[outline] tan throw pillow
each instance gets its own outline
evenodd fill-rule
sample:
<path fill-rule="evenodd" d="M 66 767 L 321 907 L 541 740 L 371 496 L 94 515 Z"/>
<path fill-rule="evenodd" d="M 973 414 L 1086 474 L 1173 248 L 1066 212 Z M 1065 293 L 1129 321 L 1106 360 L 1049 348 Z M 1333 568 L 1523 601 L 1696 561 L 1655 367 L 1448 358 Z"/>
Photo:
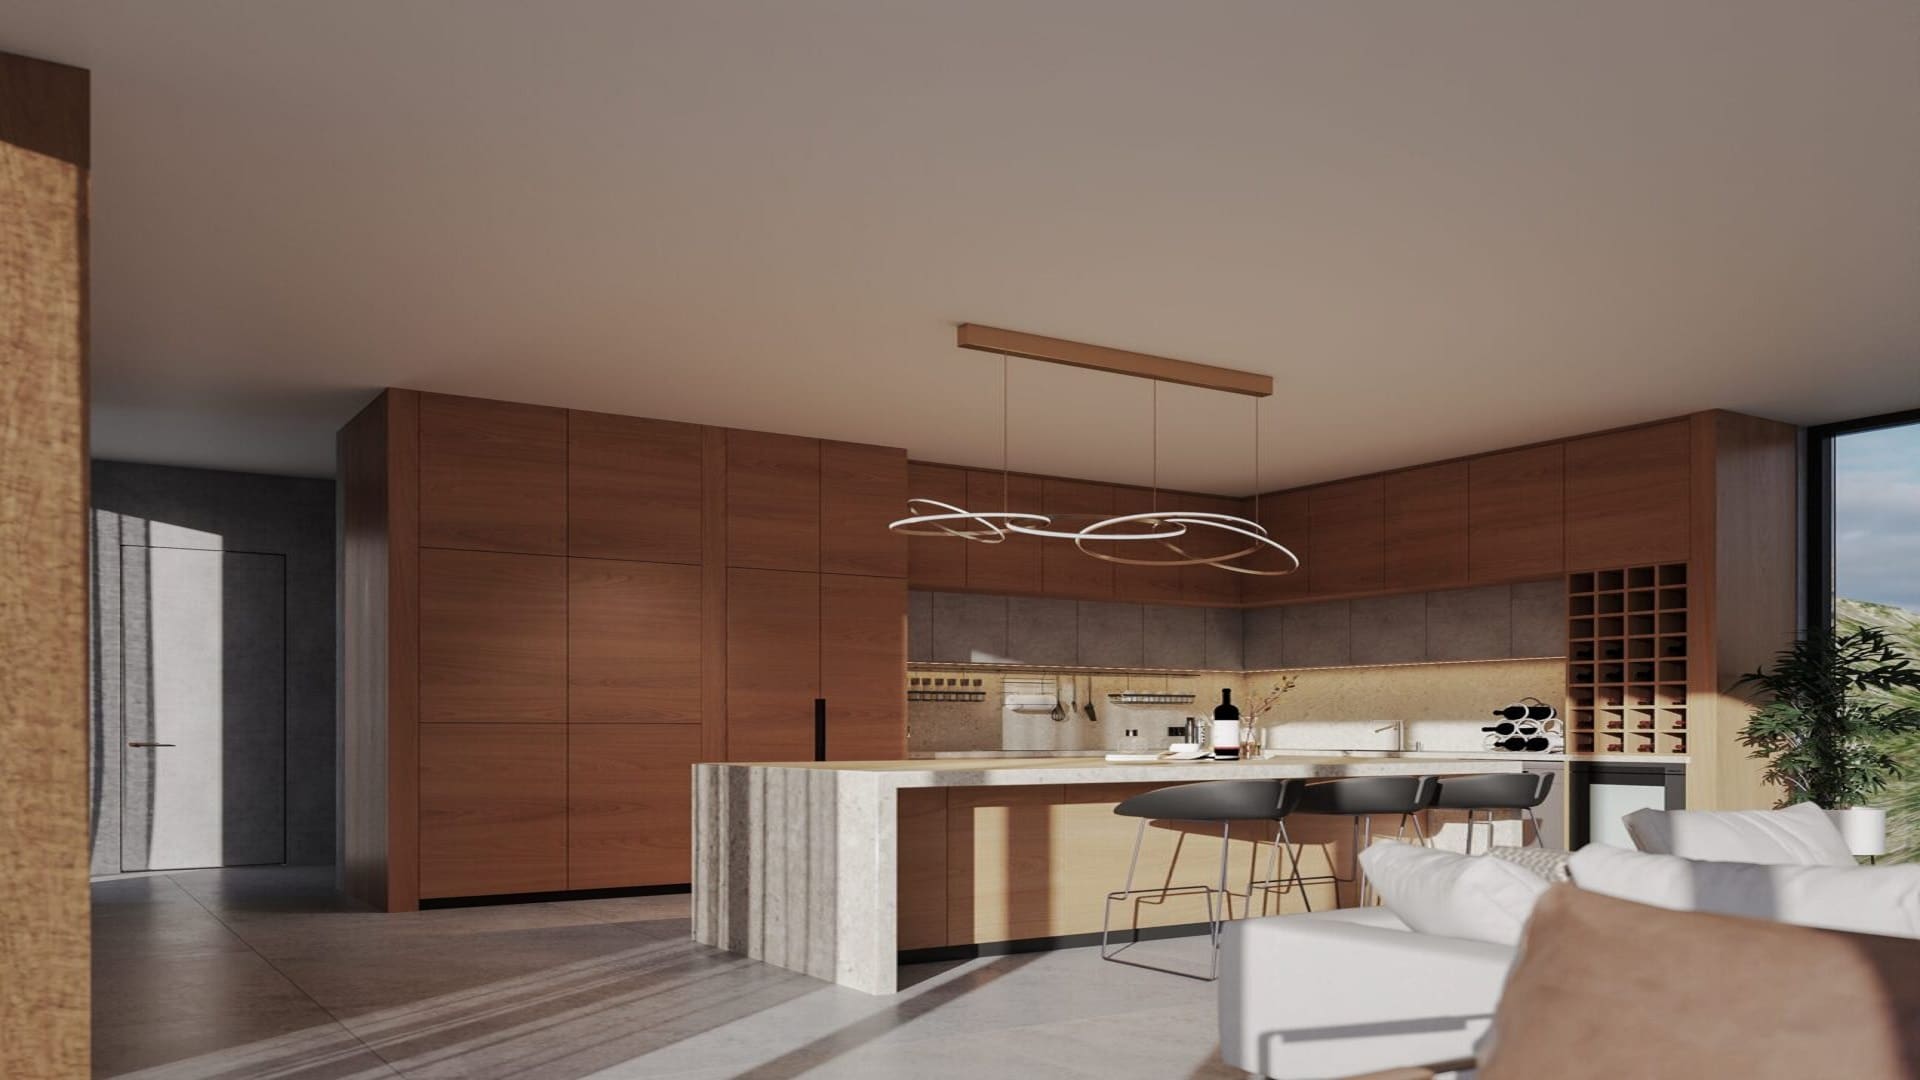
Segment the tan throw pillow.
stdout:
<path fill-rule="evenodd" d="M 1560 885 L 1539 900 L 1497 1010 L 1481 1080 L 1618 1080 L 1698 1080 L 1706 1077 L 1781 1080 L 1844 1076 L 1851 1080 L 1903 1080 L 1920 1074 L 1920 941 L 1814 929 L 1728 916 L 1667 911 Z"/>

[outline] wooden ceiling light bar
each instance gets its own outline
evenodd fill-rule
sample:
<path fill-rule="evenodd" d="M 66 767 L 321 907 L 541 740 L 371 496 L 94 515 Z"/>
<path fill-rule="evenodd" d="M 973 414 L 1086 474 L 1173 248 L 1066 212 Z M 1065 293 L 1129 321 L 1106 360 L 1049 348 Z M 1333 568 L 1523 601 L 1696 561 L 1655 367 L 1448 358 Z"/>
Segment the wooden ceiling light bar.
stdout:
<path fill-rule="evenodd" d="M 1270 396 L 1273 392 L 1273 379 L 1267 375 L 969 323 L 958 325 L 956 344 L 961 348 L 1004 354 L 1053 363 L 1257 397 Z"/>

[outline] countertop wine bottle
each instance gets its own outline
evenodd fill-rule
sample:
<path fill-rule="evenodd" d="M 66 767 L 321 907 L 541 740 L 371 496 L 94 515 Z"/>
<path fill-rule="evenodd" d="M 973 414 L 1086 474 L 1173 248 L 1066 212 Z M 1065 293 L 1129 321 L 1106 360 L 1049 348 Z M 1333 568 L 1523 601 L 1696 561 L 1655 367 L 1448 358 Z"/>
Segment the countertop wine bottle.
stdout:
<path fill-rule="evenodd" d="M 1215 708 L 1212 729 L 1213 756 L 1218 760 L 1238 760 L 1241 752 L 1240 712 L 1232 702 L 1230 689 L 1223 689 L 1221 703 Z"/>

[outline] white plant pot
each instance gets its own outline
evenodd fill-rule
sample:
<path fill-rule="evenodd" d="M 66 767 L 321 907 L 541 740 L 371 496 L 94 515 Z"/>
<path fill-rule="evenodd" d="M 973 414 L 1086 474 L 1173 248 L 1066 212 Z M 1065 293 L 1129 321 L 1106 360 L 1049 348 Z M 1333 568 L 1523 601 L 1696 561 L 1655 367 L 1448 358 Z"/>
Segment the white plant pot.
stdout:
<path fill-rule="evenodd" d="M 1851 853 L 1856 856 L 1878 856 L 1886 853 L 1886 833 L 1887 813 L 1885 809 L 1869 807 L 1853 807 L 1841 809 L 1827 810 L 1827 814 L 1841 833 Z"/>

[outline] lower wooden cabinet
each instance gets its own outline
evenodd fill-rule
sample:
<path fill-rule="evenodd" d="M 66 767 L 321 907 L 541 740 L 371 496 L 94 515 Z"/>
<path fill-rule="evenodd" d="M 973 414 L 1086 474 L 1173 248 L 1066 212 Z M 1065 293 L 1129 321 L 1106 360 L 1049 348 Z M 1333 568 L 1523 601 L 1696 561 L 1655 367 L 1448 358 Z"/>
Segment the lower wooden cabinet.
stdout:
<path fill-rule="evenodd" d="M 419 895 L 424 898 L 490 895 L 557 890 L 567 888 L 567 725 L 536 723 L 444 723 L 419 726 Z"/>
<path fill-rule="evenodd" d="M 701 759 L 700 730 L 685 724 L 570 724 L 567 757 L 567 888 L 580 889 L 681 884 L 691 881 L 691 767 Z"/>

